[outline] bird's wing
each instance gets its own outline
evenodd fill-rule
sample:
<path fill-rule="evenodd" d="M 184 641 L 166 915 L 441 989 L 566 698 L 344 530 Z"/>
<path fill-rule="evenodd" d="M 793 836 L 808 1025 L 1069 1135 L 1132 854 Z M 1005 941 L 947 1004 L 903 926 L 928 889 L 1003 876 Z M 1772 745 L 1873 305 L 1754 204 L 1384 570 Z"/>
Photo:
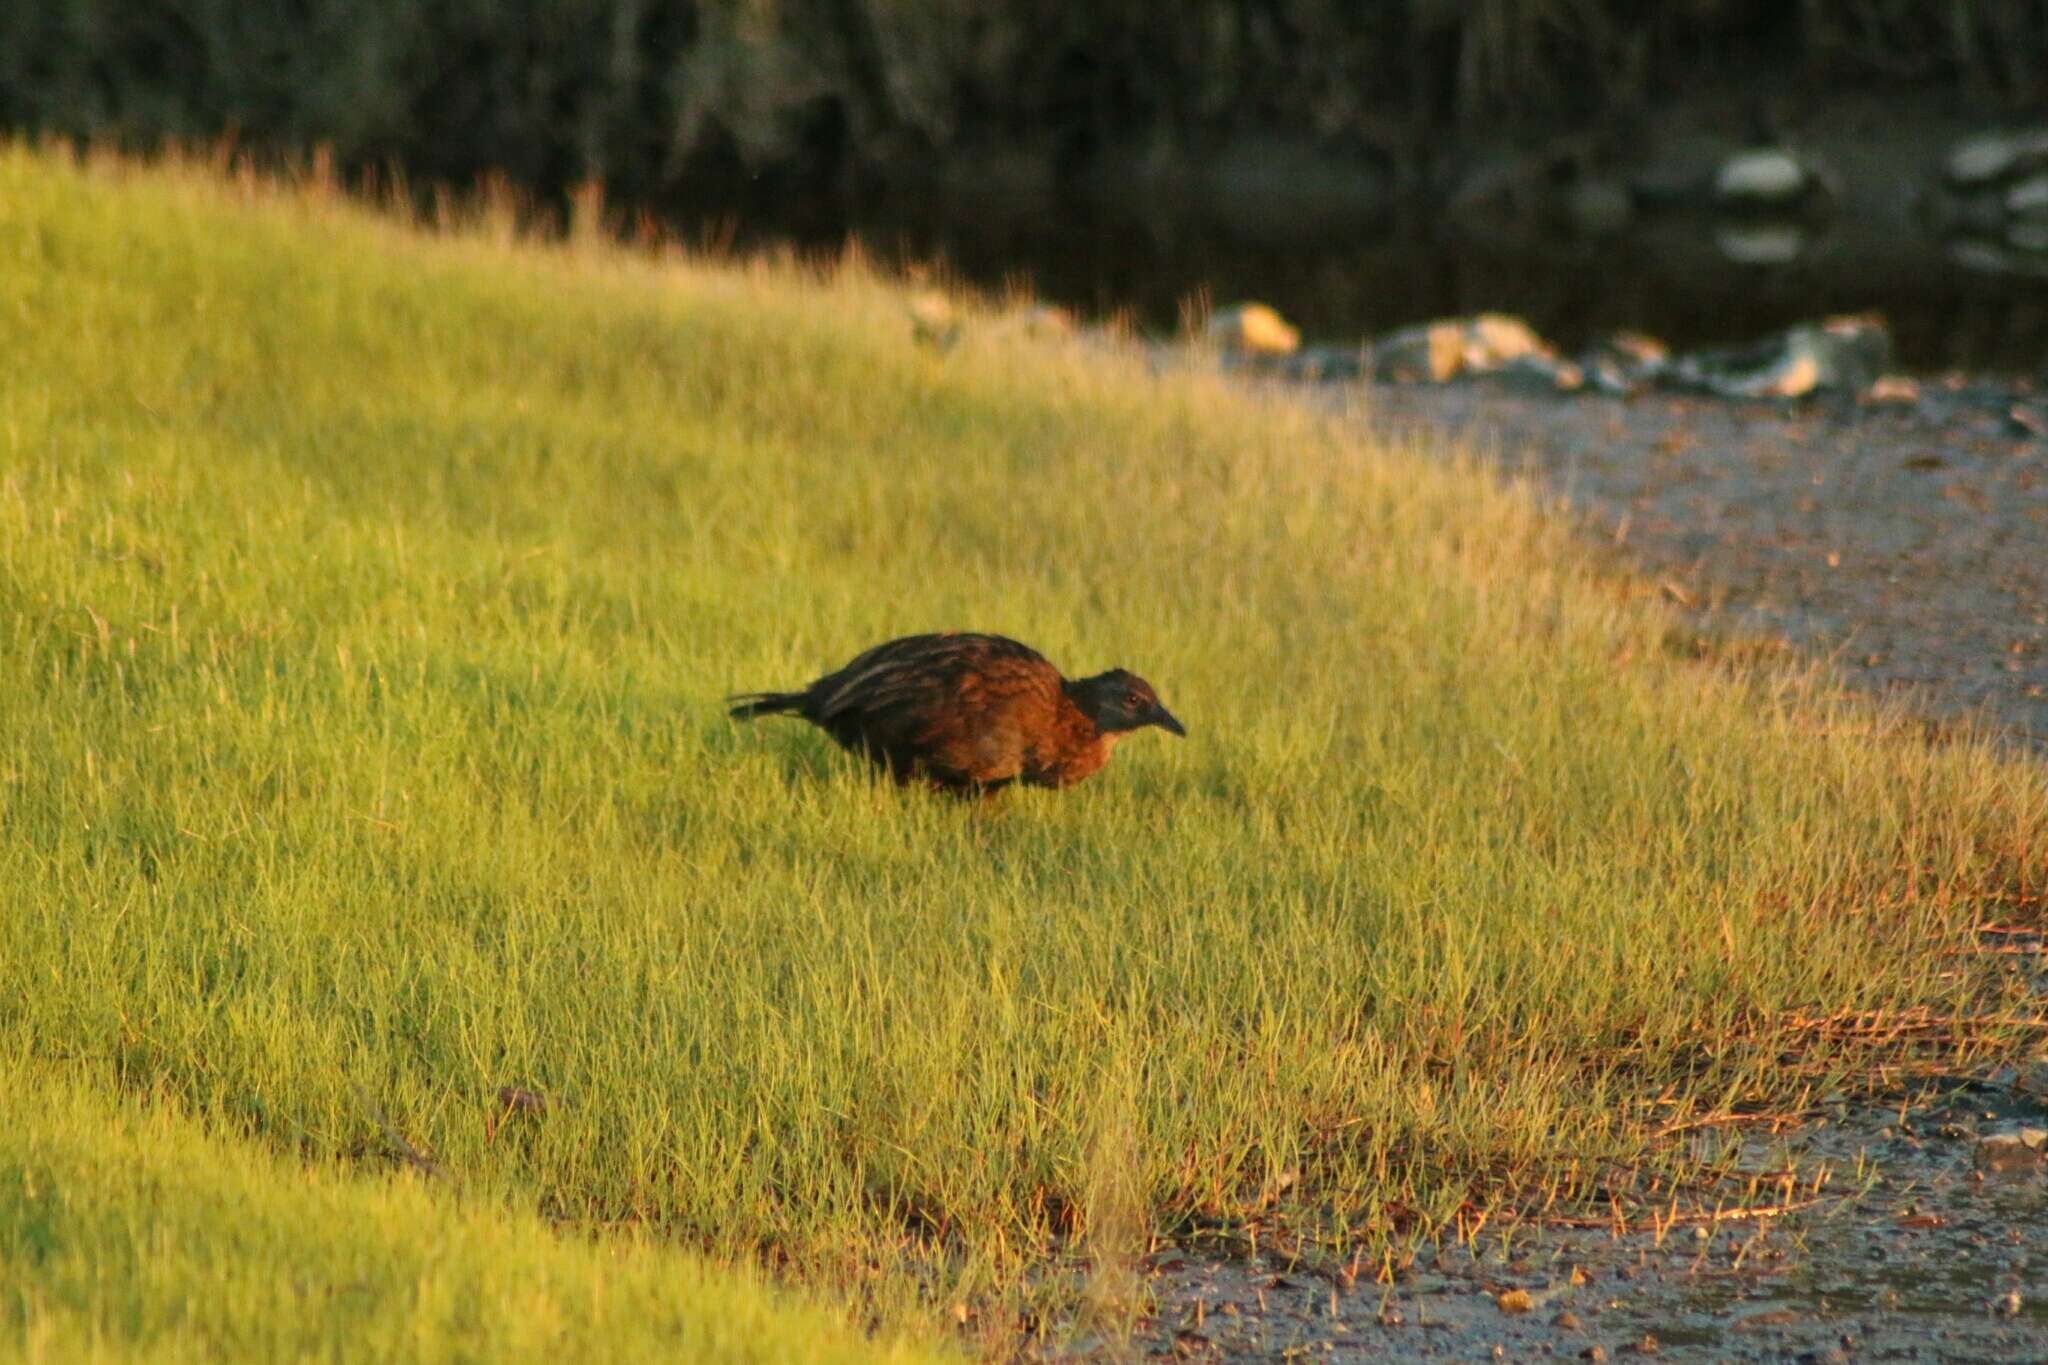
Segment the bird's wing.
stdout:
<path fill-rule="evenodd" d="M 1006 637 L 969 633 L 946 633 L 904 637 L 872 648 L 813 686 L 814 716 L 822 723 L 857 714 L 878 720 L 897 714 L 906 717 L 933 713 L 936 708 L 951 711 L 974 710 L 1020 690 L 1057 690 L 1059 674 L 1037 651 Z"/>

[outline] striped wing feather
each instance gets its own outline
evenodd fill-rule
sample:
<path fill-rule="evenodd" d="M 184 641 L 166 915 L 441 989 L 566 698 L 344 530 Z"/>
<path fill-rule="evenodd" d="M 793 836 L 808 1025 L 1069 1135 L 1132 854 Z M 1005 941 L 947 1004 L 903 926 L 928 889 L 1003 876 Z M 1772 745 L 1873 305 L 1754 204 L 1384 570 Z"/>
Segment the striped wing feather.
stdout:
<path fill-rule="evenodd" d="M 1028 736 L 1043 729 L 1063 707 L 1059 672 L 1034 649 L 1004 637 L 967 633 L 909 636 L 868 650 L 810 687 L 805 712 L 846 747 L 871 751 L 903 775 L 916 770 L 943 782 L 993 784 L 1012 780 L 1023 772 L 1031 745 Z"/>
<path fill-rule="evenodd" d="M 1018 685 L 1049 694 L 1058 691 L 1058 674 L 1051 664 L 1030 647 L 1004 637 L 966 633 L 949 633 L 906 637 L 876 646 L 811 686 L 809 712 L 820 724 L 856 714 L 878 717 L 899 709 L 923 709 L 936 703 L 950 706 L 1013 691 Z"/>

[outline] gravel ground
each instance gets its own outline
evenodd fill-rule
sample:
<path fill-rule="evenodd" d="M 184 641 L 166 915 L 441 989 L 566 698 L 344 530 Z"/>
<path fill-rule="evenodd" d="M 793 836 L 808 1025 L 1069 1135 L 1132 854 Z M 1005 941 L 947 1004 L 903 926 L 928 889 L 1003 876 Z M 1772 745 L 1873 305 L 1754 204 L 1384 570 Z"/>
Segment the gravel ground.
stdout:
<path fill-rule="evenodd" d="M 1361 404 L 1369 421 L 1390 430 L 1451 432 L 1564 495 L 1590 527 L 1706 616 L 1836 656 L 1853 684 L 1907 695 L 1926 713 L 1946 719 L 1972 717 L 2034 746 L 2048 745 L 2048 402 L 2015 386 L 1928 384 L 1918 402 L 1766 404 L 1656 395 L 1633 398 L 1532 393 L 1484 382 L 1454 385 L 1308 388 L 1338 401 Z"/>
<path fill-rule="evenodd" d="M 1281 1263 L 1167 1247 L 1148 1258 L 1143 1270 L 1153 1306 L 1128 1343 L 1086 1338 L 1047 1354 L 1053 1360 L 1104 1361 L 1129 1357 L 1269 1361 L 1621 1359 L 1654 1356 L 1681 1362 L 2048 1361 L 2048 1170 L 2040 1153 L 2008 1144 L 2021 1158 L 1991 1157 L 1979 1139 L 2042 1121 L 2038 1098 L 2006 1084 L 1967 1085 L 1901 1109 L 1840 1108 L 1787 1133 L 1745 1138 L 1743 1168 L 1833 1173 L 1824 1198 L 1781 1219 L 1679 1222 L 1663 1231 L 1524 1227 L 1505 1250 L 1496 1234 L 1434 1251 L 1384 1285 Z"/>

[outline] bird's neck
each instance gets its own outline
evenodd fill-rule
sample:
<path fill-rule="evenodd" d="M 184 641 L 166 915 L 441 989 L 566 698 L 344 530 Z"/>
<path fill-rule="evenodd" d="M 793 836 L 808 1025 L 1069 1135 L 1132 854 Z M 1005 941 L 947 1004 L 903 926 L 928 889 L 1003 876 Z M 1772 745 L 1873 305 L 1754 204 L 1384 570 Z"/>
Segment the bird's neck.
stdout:
<path fill-rule="evenodd" d="M 1068 700 L 1065 708 L 1067 724 L 1062 727 L 1078 739 L 1082 737 L 1091 743 L 1103 733 L 1101 724 L 1096 724 L 1096 716 L 1087 704 L 1087 695 L 1064 678 L 1058 686 Z"/>
<path fill-rule="evenodd" d="M 1084 688 L 1074 681 L 1063 679 L 1061 685 L 1063 693 L 1071 709 L 1071 715 L 1093 738 L 1109 734 L 1095 720 L 1091 703 L 1092 699 Z"/>
<path fill-rule="evenodd" d="M 1035 748 L 1034 763 L 1048 775 L 1053 785 L 1066 787 L 1093 773 L 1105 763 L 1122 733 L 1103 730 L 1095 721 L 1071 684 L 1064 684 L 1063 689 L 1065 702 L 1059 722 Z"/>

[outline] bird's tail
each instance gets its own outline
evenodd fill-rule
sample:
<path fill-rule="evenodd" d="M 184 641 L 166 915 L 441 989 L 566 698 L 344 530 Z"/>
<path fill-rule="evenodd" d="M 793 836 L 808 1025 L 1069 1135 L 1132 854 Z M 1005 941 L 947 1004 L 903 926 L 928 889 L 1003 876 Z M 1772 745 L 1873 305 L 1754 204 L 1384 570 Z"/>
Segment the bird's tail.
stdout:
<path fill-rule="evenodd" d="M 733 718 L 748 719 L 763 715 L 795 713 L 801 710 L 806 694 L 802 692 L 765 692 L 749 694 L 735 694 L 725 699 L 732 704 L 729 713 Z"/>

